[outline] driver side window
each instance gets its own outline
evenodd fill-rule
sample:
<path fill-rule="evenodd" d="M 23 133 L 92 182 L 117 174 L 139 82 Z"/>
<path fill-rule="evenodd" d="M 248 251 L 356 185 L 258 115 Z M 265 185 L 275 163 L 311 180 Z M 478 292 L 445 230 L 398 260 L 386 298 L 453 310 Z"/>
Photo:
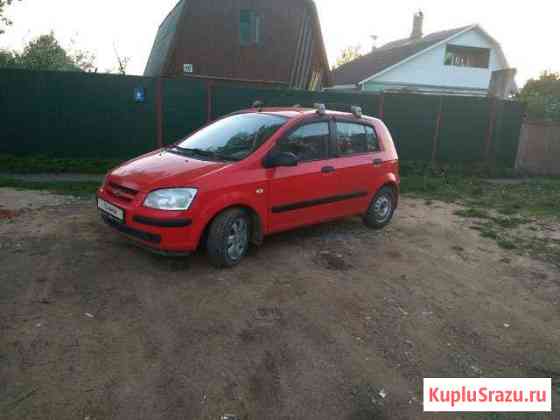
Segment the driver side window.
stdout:
<path fill-rule="evenodd" d="M 276 149 L 279 152 L 287 152 L 295 154 L 300 162 L 322 160 L 327 158 L 327 147 L 330 135 L 329 124 L 327 121 L 314 123 L 304 125 L 298 128 L 288 136 L 277 142 Z"/>

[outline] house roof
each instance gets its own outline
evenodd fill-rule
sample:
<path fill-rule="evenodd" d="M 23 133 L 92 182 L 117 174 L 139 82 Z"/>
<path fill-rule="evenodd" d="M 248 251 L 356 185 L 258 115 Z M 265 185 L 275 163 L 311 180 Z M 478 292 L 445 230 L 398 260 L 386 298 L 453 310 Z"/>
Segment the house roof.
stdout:
<path fill-rule="evenodd" d="M 317 8 L 314 0 L 307 0 L 307 4 L 309 5 L 311 11 L 312 17 L 314 24 L 314 29 L 319 46 L 321 57 L 325 70 L 324 81 L 324 85 L 331 86 L 333 82 L 332 74 L 330 70 L 329 63 L 324 41 L 320 20 Z"/>
<path fill-rule="evenodd" d="M 186 0 L 180 0 L 160 25 L 145 69 L 144 76 L 148 76 L 153 77 L 161 75 L 163 68 L 166 64 L 167 56 L 171 48 L 183 10 L 186 4 Z"/>
<path fill-rule="evenodd" d="M 195 8 L 194 1 L 180 0 L 160 25 L 144 72 L 144 76 L 157 77 L 166 74 L 167 67 L 169 67 L 170 54 L 174 51 L 180 35 L 181 27 L 184 23 L 186 14 L 191 12 Z M 314 0 L 297 0 L 303 5 L 307 6 L 312 24 L 312 30 L 314 35 L 311 41 L 311 45 L 318 51 L 324 72 L 322 83 L 325 87 L 332 85 L 332 77 L 327 56 L 318 13 Z M 277 0 L 258 0 L 266 6 L 267 2 L 274 2 Z M 301 52 L 308 56 L 312 54 L 309 50 L 305 49 Z M 250 82 L 258 82 L 254 80 L 248 80 L 236 78 L 236 80 L 244 80 Z M 204 4 L 205 0 L 198 0 L 198 3 Z M 298 63 L 294 61 L 294 67 Z"/>
<path fill-rule="evenodd" d="M 333 71 L 334 85 L 352 85 L 357 84 L 372 76 L 377 74 L 386 69 L 393 66 L 410 57 L 418 53 L 450 38 L 470 28 L 474 28 L 477 25 L 472 25 L 454 29 L 432 33 L 416 40 L 408 38 L 391 42 L 359 58 L 341 66 Z"/>

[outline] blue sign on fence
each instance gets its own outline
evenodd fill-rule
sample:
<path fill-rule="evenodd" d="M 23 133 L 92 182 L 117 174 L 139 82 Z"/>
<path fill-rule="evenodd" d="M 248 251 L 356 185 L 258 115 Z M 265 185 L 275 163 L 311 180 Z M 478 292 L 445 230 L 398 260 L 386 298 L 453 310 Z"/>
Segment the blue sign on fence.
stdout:
<path fill-rule="evenodd" d="M 138 87 L 134 89 L 134 98 L 135 102 L 140 103 L 144 103 L 145 101 L 145 89 L 142 87 Z"/>

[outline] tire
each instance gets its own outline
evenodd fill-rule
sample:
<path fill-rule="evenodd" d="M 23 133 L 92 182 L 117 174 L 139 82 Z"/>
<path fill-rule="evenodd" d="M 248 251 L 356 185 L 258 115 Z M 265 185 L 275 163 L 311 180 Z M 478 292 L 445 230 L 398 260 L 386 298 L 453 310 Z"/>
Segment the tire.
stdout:
<path fill-rule="evenodd" d="M 225 210 L 214 219 L 210 227 L 206 246 L 209 259 L 211 264 L 218 268 L 229 268 L 237 265 L 247 253 L 249 248 L 249 240 L 251 232 L 251 227 L 250 220 L 247 214 L 244 210 L 237 208 Z"/>
<path fill-rule="evenodd" d="M 368 227 L 374 229 L 381 229 L 388 225 L 391 221 L 395 210 L 397 199 L 395 190 L 389 186 L 385 186 L 379 190 L 372 200 L 366 214 L 363 217 L 364 224 Z"/>

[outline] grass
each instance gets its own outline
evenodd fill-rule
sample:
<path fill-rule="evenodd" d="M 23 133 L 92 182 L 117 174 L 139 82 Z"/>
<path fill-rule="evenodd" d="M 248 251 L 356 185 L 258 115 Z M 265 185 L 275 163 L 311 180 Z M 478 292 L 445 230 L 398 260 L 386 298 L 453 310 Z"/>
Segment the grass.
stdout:
<path fill-rule="evenodd" d="M 426 200 L 438 200 L 459 203 L 467 206 L 472 210 L 465 210 L 465 217 L 478 217 L 485 218 L 483 214 L 475 216 L 476 209 L 493 210 L 505 216 L 521 215 L 526 216 L 550 216 L 560 218 L 560 178 L 533 178 L 513 183 L 491 183 L 486 179 L 480 177 L 452 175 L 444 176 L 422 175 L 402 175 L 401 189 L 402 193 L 420 197 Z M 468 215 L 469 211 L 472 215 Z"/>
<path fill-rule="evenodd" d="M 93 195 L 99 186 L 99 182 L 40 182 L 22 181 L 7 177 L 0 177 L 0 187 L 6 187 L 29 190 L 43 190 L 59 194 L 79 196 L 84 196 Z"/>
<path fill-rule="evenodd" d="M 489 219 L 490 217 L 489 213 L 485 210 L 478 209 L 474 208 L 467 208 L 469 209 L 459 210 L 455 211 L 454 214 L 463 217 L 468 218 L 472 218 Z"/>
<path fill-rule="evenodd" d="M 504 249 L 508 250 L 512 250 L 517 249 L 517 246 L 514 241 L 506 238 L 498 238 L 497 241 L 498 246 L 499 246 Z"/>
<path fill-rule="evenodd" d="M 40 156 L 18 157 L 10 155 L 4 155 L 0 154 L 0 172 L 10 174 L 62 173 L 102 174 L 106 173 L 112 168 L 118 165 L 122 161 L 115 159 L 79 159 L 57 158 L 51 158 L 44 156 Z"/>
<path fill-rule="evenodd" d="M 424 200 L 431 203 L 435 200 L 456 203 L 467 207 L 453 213 L 458 216 L 476 220 L 471 228 L 480 232 L 481 237 L 493 240 L 503 249 L 526 253 L 560 267 L 560 244 L 537 235 L 540 229 L 534 222 L 548 219 L 554 223 L 560 222 L 560 177 L 517 179 L 511 178 L 501 182 L 491 182 L 487 174 L 462 173 L 456 169 L 444 172 L 424 167 L 423 171 L 404 167 L 402 177 L 401 192 Z M 523 230 L 516 229 L 523 225 L 528 227 Z"/>

